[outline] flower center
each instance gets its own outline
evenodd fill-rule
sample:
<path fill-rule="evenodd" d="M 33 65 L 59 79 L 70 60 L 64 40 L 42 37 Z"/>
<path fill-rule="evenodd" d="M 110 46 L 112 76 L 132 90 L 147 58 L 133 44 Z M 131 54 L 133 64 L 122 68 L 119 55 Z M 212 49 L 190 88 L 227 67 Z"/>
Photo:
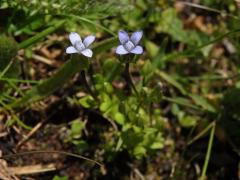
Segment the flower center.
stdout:
<path fill-rule="evenodd" d="M 80 41 L 77 41 L 74 46 L 75 46 L 76 49 L 81 52 L 82 51 L 86 48 L 84 44 Z"/>
<path fill-rule="evenodd" d="M 135 46 L 131 41 L 128 41 L 123 45 L 126 50 L 130 52 Z"/>

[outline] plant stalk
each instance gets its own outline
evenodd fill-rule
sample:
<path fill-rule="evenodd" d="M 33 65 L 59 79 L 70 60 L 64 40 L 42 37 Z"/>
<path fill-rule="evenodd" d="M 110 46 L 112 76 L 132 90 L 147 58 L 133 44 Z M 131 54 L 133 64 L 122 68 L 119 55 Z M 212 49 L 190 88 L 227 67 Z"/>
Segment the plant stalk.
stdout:
<path fill-rule="evenodd" d="M 207 151 L 203 167 L 202 173 L 200 179 L 201 180 L 205 180 L 206 176 L 206 173 L 208 166 L 211 154 L 212 146 L 213 146 L 213 142 L 214 138 L 215 130 L 216 123 L 214 121 L 214 123 L 211 130 L 210 134 L 210 138 L 209 139 Z"/>
<path fill-rule="evenodd" d="M 132 80 L 129 69 L 129 62 L 126 62 L 125 67 L 124 75 L 125 74 L 126 75 L 126 79 L 127 83 L 129 83 L 130 86 L 138 97 L 139 95 L 138 91 L 137 91 L 135 86 Z"/>
<path fill-rule="evenodd" d="M 81 74 L 82 82 L 87 92 L 98 102 L 99 101 L 96 94 L 93 92 L 88 83 L 86 77 L 85 71 L 83 70 L 82 69 Z"/>

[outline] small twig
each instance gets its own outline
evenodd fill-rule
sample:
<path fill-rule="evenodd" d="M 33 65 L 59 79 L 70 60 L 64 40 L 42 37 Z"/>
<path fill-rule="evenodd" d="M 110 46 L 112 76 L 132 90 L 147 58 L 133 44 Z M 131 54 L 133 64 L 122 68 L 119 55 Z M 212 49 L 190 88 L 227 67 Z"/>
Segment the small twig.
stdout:
<path fill-rule="evenodd" d="M 239 20 L 239 17 L 238 17 L 234 15 L 229 14 L 220 10 L 212 8 L 198 4 L 189 2 L 179 1 L 181 2 L 177 2 L 182 4 L 184 5 L 197 8 L 212 12 L 214 12 L 220 14 L 224 16 L 226 16 Z"/>
<path fill-rule="evenodd" d="M 31 151 L 18 153 L 9 155 L 5 155 L 1 157 L 0 158 L 1 159 L 6 159 L 13 158 L 26 155 L 35 154 L 51 153 L 52 155 L 52 153 L 56 154 L 60 154 L 73 157 L 81 159 L 92 162 L 100 166 L 101 167 L 104 165 L 96 161 L 86 157 L 76 154 L 63 151 L 51 150 L 45 150 L 47 151 L 41 150 L 37 150 L 35 151 Z"/>
<path fill-rule="evenodd" d="M 35 54 L 33 54 L 32 57 L 33 58 L 36 60 L 48 65 L 57 67 L 55 63 L 51 60 L 45 57 Z"/>
<path fill-rule="evenodd" d="M 20 141 L 18 143 L 16 147 L 18 149 L 27 141 L 28 141 L 29 138 L 36 132 L 41 128 L 46 121 L 41 121 L 43 122 L 39 122 L 26 136 Z"/>
<path fill-rule="evenodd" d="M 45 117 L 45 119 L 35 125 L 27 135 L 24 135 L 22 140 L 20 140 L 16 146 L 16 148 L 17 150 L 31 138 L 39 129 L 43 127 L 54 114 L 55 113 L 58 111 L 54 110 L 53 112 L 48 115 L 48 117 Z"/>
<path fill-rule="evenodd" d="M 138 170 L 140 169 L 134 168 L 134 171 L 139 178 L 141 180 L 145 180 L 145 178 L 141 172 Z"/>

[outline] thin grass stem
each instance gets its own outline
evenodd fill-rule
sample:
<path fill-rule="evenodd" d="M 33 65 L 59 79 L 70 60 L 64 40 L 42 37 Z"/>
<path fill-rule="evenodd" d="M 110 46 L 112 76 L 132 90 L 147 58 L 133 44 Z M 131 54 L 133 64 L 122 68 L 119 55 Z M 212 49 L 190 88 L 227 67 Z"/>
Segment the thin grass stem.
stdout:
<path fill-rule="evenodd" d="M 92 90 L 88 83 L 87 78 L 86 80 L 86 75 L 84 70 L 82 70 L 81 73 L 82 82 L 87 92 L 98 102 L 99 100 L 97 96 Z"/>
<path fill-rule="evenodd" d="M 216 123 L 214 121 L 214 123 L 211 130 L 210 134 L 210 138 L 209 139 L 207 151 L 203 167 L 202 173 L 200 179 L 201 180 L 205 180 L 206 178 L 206 173 L 208 166 L 211 154 L 212 146 L 213 146 L 213 142 L 214 138 L 215 130 Z"/>
<path fill-rule="evenodd" d="M 5 159 L 14 158 L 20 156 L 35 154 L 41 154 L 45 153 L 52 154 L 60 154 L 73 157 L 89 161 L 90 162 L 92 162 L 100 166 L 101 167 L 104 165 L 96 161 L 86 157 L 76 154 L 63 151 L 51 150 L 45 150 L 47 151 L 41 150 L 34 150 L 36 151 L 31 151 L 18 153 L 9 155 L 5 155 L 1 157 L 0 158 L 1 159 Z"/>
<path fill-rule="evenodd" d="M 125 67 L 125 71 L 126 79 L 130 86 L 133 90 L 138 97 L 139 95 L 139 94 L 132 80 L 131 75 L 129 69 L 129 62 L 126 62 Z"/>

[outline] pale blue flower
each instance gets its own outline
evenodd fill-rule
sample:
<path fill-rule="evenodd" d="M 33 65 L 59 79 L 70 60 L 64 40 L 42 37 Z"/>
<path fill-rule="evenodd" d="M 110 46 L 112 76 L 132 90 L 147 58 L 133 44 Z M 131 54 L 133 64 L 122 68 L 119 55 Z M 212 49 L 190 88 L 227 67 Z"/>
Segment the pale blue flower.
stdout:
<path fill-rule="evenodd" d="M 142 47 L 138 45 L 143 35 L 143 32 L 141 31 L 137 31 L 132 34 L 130 38 L 126 32 L 122 30 L 120 30 L 118 34 L 119 39 L 121 44 L 117 47 L 116 52 L 117 54 L 122 55 L 131 53 L 136 54 L 141 54 L 143 53 L 143 49 Z"/>
<path fill-rule="evenodd" d="M 82 41 L 81 38 L 78 33 L 74 32 L 71 32 L 69 35 L 70 43 L 71 41 L 72 46 L 67 47 L 66 52 L 67 53 L 69 54 L 76 53 L 82 54 L 87 57 L 92 57 L 93 53 L 91 49 L 89 49 L 89 46 L 94 42 L 95 38 L 96 37 L 92 35 L 88 36 Z"/>

